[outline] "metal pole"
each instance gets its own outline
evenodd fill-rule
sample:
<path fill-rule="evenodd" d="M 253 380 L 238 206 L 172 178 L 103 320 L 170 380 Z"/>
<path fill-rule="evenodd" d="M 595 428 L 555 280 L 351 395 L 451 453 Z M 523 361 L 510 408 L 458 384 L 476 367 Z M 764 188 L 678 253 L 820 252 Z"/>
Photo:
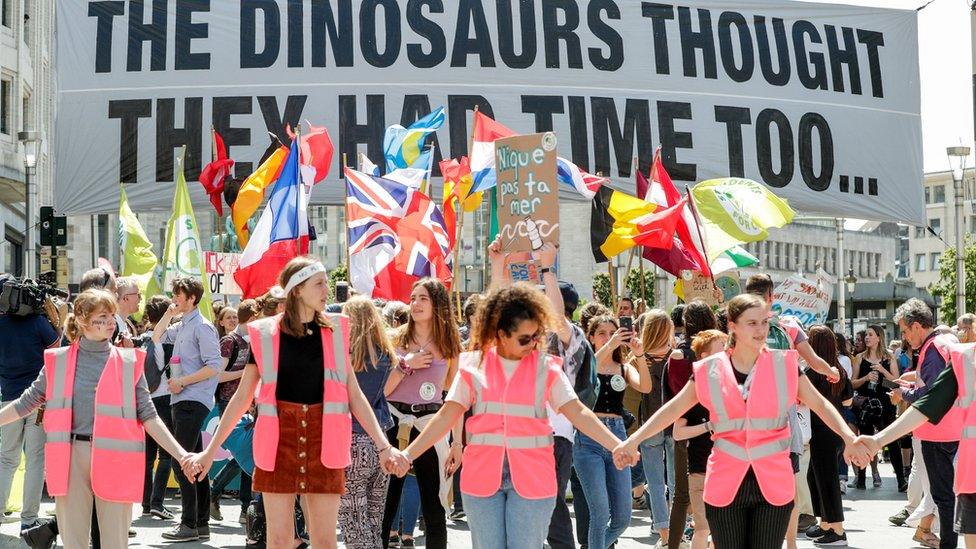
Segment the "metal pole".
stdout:
<path fill-rule="evenodd" d="M 966 313 L 966 307 L 965 290 L 966 286 L 965 277 L 965 265 L 964 234 L 965 226 L 963 202 L 964 198 L 963 185 L 965 178 L 965 171 L 963 171 L 962 176 L 959 180 L 954 180 L 955 202 L 955 237 L 956 259 L 956 315 L 958 317 Z"/>
<path fill-rule="evenodd" d="M 846 326 L 846 291 L 844 279 L 845 268 L 844 253 L 844 218 L 838 218 L 835 220 L 836 230 L 836 249 L 837 259 L 836 263 L 837 305 L 837 319 L 838 325 L 836 330 L 840 333 L 844 333 Z"/>
<path fill-rule="evenodd" d="M 25 278 L 35 278 L 34 267 L 36 259 L 36 254 L 34 248 L 34 235 L 32 213 L 32 192 L 30 178 L 31 168 L 27 166 L 25 161 L 25 250 L 23 274 Z"/>

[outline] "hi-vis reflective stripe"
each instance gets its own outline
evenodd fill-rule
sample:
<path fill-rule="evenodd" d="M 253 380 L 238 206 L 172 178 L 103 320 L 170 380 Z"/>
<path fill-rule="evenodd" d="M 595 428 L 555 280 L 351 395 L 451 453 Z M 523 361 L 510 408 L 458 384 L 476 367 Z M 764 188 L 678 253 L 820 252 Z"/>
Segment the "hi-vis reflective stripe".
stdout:
<path fill-rule="evenodd" d="M 58 409 L 69 409 L 71 406 L 71 398 L 65 396 L 65 391 L 68 363 L 68 356 L 70 352 L 70 347 L 56 350 L 55 357 L 54 379 L 52 381 L 52 398 L 46 402 L 46 407 L 51 410 Z"/>
<path fill-rule="evenodd" d="M 972 346 L 965 355 L 962 366 L 963 380 L 963 385 L 958 389 L 962 397 L 957 400 L 956 405 L 960 407 L 967 408 L 976 400 L 976 346 Z"/>
<path fill-rule="evenodd" d="M 332 328 L 332 341 L 335 370 L 338 374 L 338 379 L 334 380 L 344 385 L 347 383 L 347 379 L 348 371 L 346 343 L 343 333 L 341 321 L 342 321 L 341 315 L 328 315 Z"/>
<path fill-rule="evenodd" d="M 277 417 L 277 410 L 276 405 L 259 403 L 257 406 L 257 412 L 259 416 Z"/>
<path fill-rule="evenodd" d="M 62 431 L 57 432 L 46 432 L 46 441 L 49 443 L 71 443 L 71 437 L 70 432 Z"/>
<path fill-rule="evenodd" d="M 721 388 L 722 388 L 722 367 L 723 363 L 720 358 L 716 357 L 708 361 L 707 366 L 707 376 L 706 381 L 712 406 L 715 411 L 717 418 L 713 423 L 716 429 L 729 422 L 729 418 Z"/>
<path fill-rule="evenodd" d="M 787 390 L 786 363 L 785 358 L 787 354 L 783 351 L 771 351 L 773 362 L 775 384 L 775 389 L 777 397 L 777 409 L 780 415 L 784 415 L 788 413 Z"/>
<path fill-rule="evenodd" d="M 261 355 L 261 383 L 267 385 L 277 383 L 277 370 L 275 367 L 275 361 L 273 339 L 273 331 L 279 329 L 277 325 L 277 316 L 276 318 L 263 321 L 258 323 L 258 331 L 260 335 Z"/>
<path fill-rule="evenodd" d="M 742 418 L 733 420 L 721 421 L 713 423 L 713 429 L 715 433 L 747 429 L 756 430 L 772 430 L 784 428 L 788 425 L 788 418 L 785 416 L 774 418 Z"/>
<path fill-rule="evenodd" d="M 499 434 L 476 434 L 472 435 L 468 435 L 468 444 L 506 447 L 510 449 L 530 449 L 550 447 L 554 441 L 553 435 L 537 436 L 527 436 L 509 437 Z"/>
<path fill-rule="evenodd" d="M 123 419 L 137 419 L 137 414 L 135 396 L 135 375 L 136 353 L 134 349 L 117 349 L 121 356 L 122 364 L 122 405 L 121 410 Z"/>
<path fill-rule="evenodd" d="M 757 446 L 750 449 L 746 449 L 724 438 L 717 438 L 714 443 L 715 448 L 720 449 L 731 456 L 743 461 L 752 461 L 761 459 L 778 453 L 786 450 L 790 448 L 790 437 L 785 437 L 772 442 Z"/>
<path fill-rule="evenodd" d="M 472 408 L 472 414 L 493 414 L 542 419 L 548 418 L 548 411 L 545 405 L 545 391 L 548 378 L 548 370 L 546 361 L 547 353 L 538 350 L 538 361 L 536 367 L 534 405 L 507 404 L 503 402 L 491 401 L 486 401 L 483 396 L 483 386 L 480 379 L 476 376 L 472 376 L 475 394 L 475 402 Z"/>
<path fill-rule="evenodd" d="M 770 351 L 772 354 L 778 415 L 774 418 L 746 418 L 730 419 L 727 410 L 722 393 L 722 369 L 723 363 L 720 358 L 714 358 L 707 363 L 707 377 L 706 381 L 711 401 L 717 417 L 713 424 L 714 432 L 719 433 L 745 429 L 768 430 L 780 429 L 786 427 L 788 420 L 786 416 L 788 411 L 786 363 L 784 352 Z"/>
<path fill-rule="evenodd" d="M 327 381 L 331 381 L 343 384 L 346 382 L 345 376 L 341 375 L 337 370 L 326 369 L 324 372 L 324 379 Z"/>
<path fill-rule="evenodd" d="M 963 428 L 962 438 L 967 439 L 976 439 L 976 426 L 968 426 Z"/>
<path fill-rule="evenodd" d="M 125 452 L 143 452 L 145 448 L 145 443 L 143 439 L 138 441 L 132 440 L 106 439 L 105 438 L 95 437 L 93 441 L 93 447 L 96 449 Z"/>
<path fill-rule="evenodd" d="M 342 402 L 327 402 L 323 404 L 323 415 L 330 414 L 348 414 L 350 411 L 348 403 Z"/>

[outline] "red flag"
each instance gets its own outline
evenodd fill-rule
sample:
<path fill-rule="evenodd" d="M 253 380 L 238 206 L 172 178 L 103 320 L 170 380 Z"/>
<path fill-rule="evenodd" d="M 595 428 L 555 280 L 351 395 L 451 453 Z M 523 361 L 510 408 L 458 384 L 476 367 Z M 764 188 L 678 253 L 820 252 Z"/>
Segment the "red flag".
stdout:
<path fill-rule="evenodd" d="M 224 190 L 224 181 L 230 174 L 234 161 L 227 157 L 225 145 L 219 133 L 212 129 L 212 161 L 201 170 L 199 181 L 203 186 L 209 198 L 219 217 L 223 216 L 221 196 Z"/>
<path fill-rule="evenodd" d="M 314 184 L 325 178 L 329 172 L 334 151 L 334 147 L 326 127 L 315 126 L 307 121 L 308 133 L 302 133 L 300 147 L 300 164 L 315 167 L 315 173 Z M 285 129 L 290 139 L 294 139 L 295 135 L 289 124 Z"/>

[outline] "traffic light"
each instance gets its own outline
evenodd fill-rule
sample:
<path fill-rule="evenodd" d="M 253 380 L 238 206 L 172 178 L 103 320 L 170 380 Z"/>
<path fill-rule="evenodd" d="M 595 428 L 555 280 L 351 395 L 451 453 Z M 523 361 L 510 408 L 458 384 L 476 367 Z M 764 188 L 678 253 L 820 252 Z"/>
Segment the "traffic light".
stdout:
<path fill-rule="evenodd" d="M 66 216 L 55 216 L 53 207 L 43 205 L 40 209 L 40 245 L 61 247 L 67 245 L 67 231 Z"/>

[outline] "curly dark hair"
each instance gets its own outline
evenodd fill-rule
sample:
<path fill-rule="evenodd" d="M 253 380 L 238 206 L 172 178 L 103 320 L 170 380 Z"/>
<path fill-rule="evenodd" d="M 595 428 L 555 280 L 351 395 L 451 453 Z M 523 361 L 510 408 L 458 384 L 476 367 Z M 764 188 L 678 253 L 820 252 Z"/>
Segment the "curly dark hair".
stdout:
<path fill-rule="evenodd" d="M 615 331 L 620 328 L 616 317 L 611 314 L 609 315 L 602 315 L 594 317 L 590 322 L 586 331 L 587 337 L 589 341 L 595 333 L 599 326 L 605 323 L 610 323 Z M 626 348 L 622 345 L 614 349 L 612 354 L 612 358 L 616 363 L 621 364 L 626 360 Z M 592 341 L 589 342 L 592 346 Z M 596 352 L 598 349 L 594 349 Z"/>
<path fill-rule="evenodd" d="M 580 312 L 579 321 L 580 319 L 580 325 L 584 332 L 588 331 L 589 324 L 594 317 L 605 315 L 612 315 L 612 311 L 607 307 L 601 303 L 596 301 L 592 301 L 583 306 Z"/>
<path fill-rule="evenodd" d="M 511 287 L 497 289 L 489 293 L 483 300 L 476 312 L 471 330 L 470 349 L 475 350 L 485 349 L 497 344 L 499 329 L 511 335 L 522 321 L 535 321 L 543 330 L 550 331 L 554 328 L 555 318 L 549 302 L 544 295 L 533 286 L 526 283 L 515 283 Z"/>

